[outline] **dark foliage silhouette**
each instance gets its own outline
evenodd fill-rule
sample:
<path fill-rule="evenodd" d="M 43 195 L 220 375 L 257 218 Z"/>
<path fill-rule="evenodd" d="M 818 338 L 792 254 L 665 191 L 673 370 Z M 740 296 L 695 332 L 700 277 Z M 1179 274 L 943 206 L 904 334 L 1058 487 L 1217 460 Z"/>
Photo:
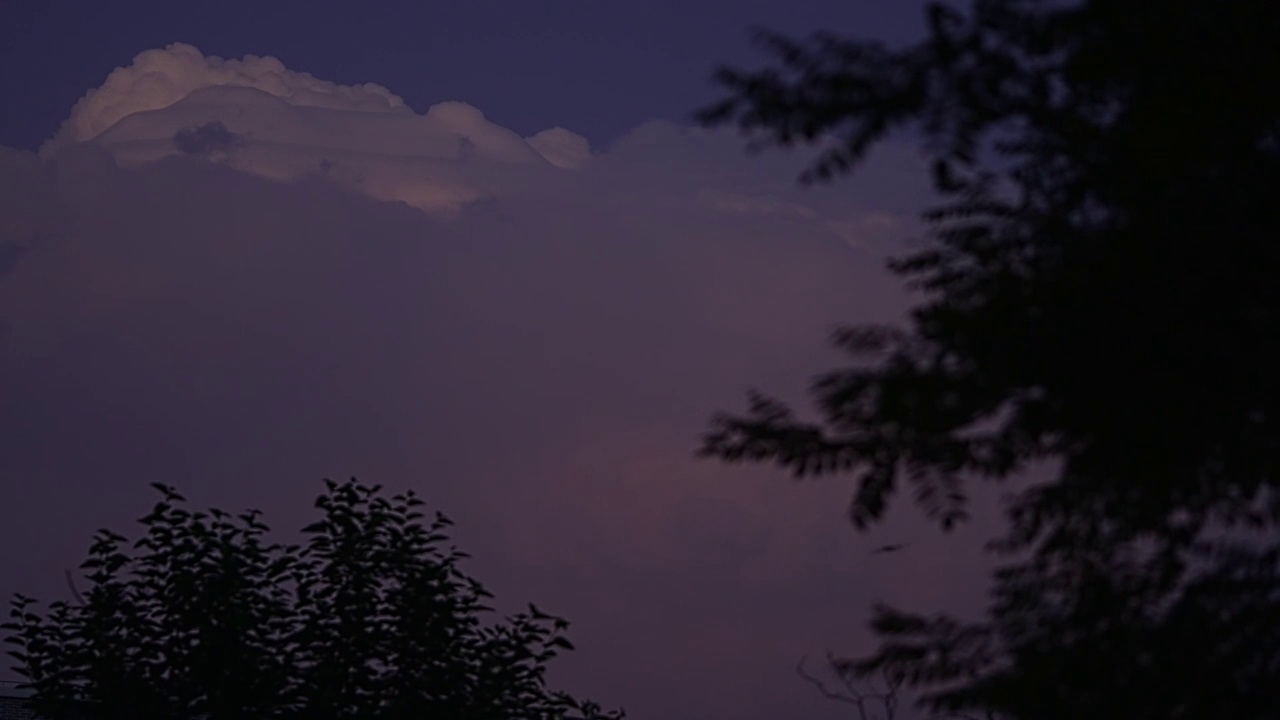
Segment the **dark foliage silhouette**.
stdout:
<path fill-rule="evenodd" d="M 163 497 L 141 521 L 146 530 L 134 544 L 108 529 L 99 532 L 82 567 L 89 582 L 80 602 L 54 602 L 43 615 L 29 598 L 18 596 L 7 624 L 19 669 L 34 692 L 37 710 L 50 717 L 125 713 L 136 718 L 297 718 L 338 720 L 343 718 L 556 719 L 621 717 L 545 687 L 545 664 L 571 645 L 563 635 L 568 623 L 534 608 L 496 623 L 482 623 L 490 593 L 458 567 L 465 555 L 446 545 L 449 520 L 439 513 L 427 522 L 413 493 L 391 497 L 353 480 L 340 484 L 326 481 L 327 490 L 315 501 L 322 517 L 304 529 L 304 545 L 271 543 L 258 513 L 192 512 L 173 488 L 157 486 Z"/>
<path fill-rule="evenodd" d="M 1280 333 L 1280 91 L 1280 3 L 1258 0 L 1130 3 L 975 0 L 967 11 L 931 4 L 925 40 L 901 49 L 822 34 L 805 43 L 763 32 L 761 41 L 779 63 L 761 72 L 720 71 L 728 97 L 699 114 L 704 124 L 734 124 L 759 144 L 816 144 L 822 153 L 801 181 L 827 181 L 853 169 L 871 146 L 895 131 L 916 131 L 930 156 L 939 205 L 925 216 L 931 232 L 923 249 L 892 260 L 889 267 L 920 293 L 907 327 L 845 327 L 833 338 L 851 357 L 850 366 L 824 374 L 813 387 L 819 417 L 806 421 L 776 400 L 753 393 L 747 414 L 717 416 L 701 452 L 728 461 L 775 462 L 802 476 L 849 473 L 857 484 L 849 515 L 860 529 L 875 523 L 903 484 L 944 530 L 964 521 L 970 483 L 1018 478 L 1034 463 L 1053 467 L 1051 479 L 1012 495 L 1009 533 L 992 547 L 1005 555 L 985 623 L 921 617 L 881 607 L 874 624 L 885 642 L 876 655 L 846 665 L 857 672 L 901 671 L 939 709 L 977 708 L 1019 717 L 1280 717 L 1280 628 L 1276 530 L 1280 523 Z"/>

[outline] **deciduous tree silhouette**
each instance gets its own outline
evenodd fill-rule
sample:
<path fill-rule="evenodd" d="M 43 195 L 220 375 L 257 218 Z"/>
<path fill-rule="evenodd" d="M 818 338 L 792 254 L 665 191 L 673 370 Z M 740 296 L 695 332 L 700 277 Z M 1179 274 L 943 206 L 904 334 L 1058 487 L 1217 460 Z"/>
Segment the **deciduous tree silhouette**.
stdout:
<path fill-rule="evenodd" d="M 465 555 L 447 545 L 449 520 L 440 513 L 426 521 L 413 493 L 386 498 L 379 489 L 352 482 L 326 482 L 327 490 L 315 501 L 322 517 L 307 527 L 305 545 L 271 543 L 258 513 L 192 512 L 173 488 L 157 486 L 163 497 L 141 521 L 146 532 L 130 546 L 124 537 L 106 529 L 98 533 L 83 566 L 89 581 L 83 603 L 54 602 L 43 615 L 29 598 L 18 596 L 7 625 L 20 670 L 34 691 L 37 710 L 54 719 L 85 711 L 150 719 L 343 718 L 556 719 L 621 717 L 546 687 L 544 669 L 559 650 L 573 649 L 563 633 L 568 623 L 534 608 L 495 623 L 482 623 L 490 593 L 458 567 Z"/>
<path fill-rule="evenodd" d="M 824 182 L 852 169 L 875 143 L 904 127 L 918 130 L 930 155 L 940 205 L 926 215 L 931 235 L 924 249 L 892 260 L 889 267 L 922 294 L 907 327 L 855 326 L 835 333 L 852 363 L 815 381 L 818 419 L 807 422 L 778 401 L 753 393 L 747 414 L 718 416 L 702 452 L 729 461 L 776 462 L 802 476 L 847 473 L 857 482 L 850 515 L 860 529 L 875 523 L 904 482 L 944 530 L 965 519 L 968 483 L 1017 477 L 1032 463 L 1054 461 L 1050 480 L 1016 494 L 1009 506 L 1010 532 L 993 548 L 1014 557 L 997 572 L 987 622 L 969 623 L 880 609 L 875 625 L 887 642 L 875 656 L 848 666 L 863 673 L 898 668 L 938 707 L 987 709 L 1021 717 L 1279 717 L 1280 627 L 1275 530 L 1280 524 L 1280 282 L 1280 3 L 1259 0 L 1135 3 L 974 0 L 967 13 L 932 3 L 925 40 L 899 50 L 824 34 L 804 43 L 764 32 L 760 38 L 779 63 L 761 72 L 720 71 L 729 97 L 700 113 L 705 124 L 735 124 L 758 144 L 817 144 L 823 153 L 801 180 Z"/>

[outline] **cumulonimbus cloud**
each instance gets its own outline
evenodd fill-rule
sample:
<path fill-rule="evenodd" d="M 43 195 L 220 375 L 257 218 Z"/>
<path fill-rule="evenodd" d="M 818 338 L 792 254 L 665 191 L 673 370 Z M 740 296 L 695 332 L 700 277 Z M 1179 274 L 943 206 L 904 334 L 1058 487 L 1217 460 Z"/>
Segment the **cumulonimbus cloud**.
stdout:
<path fill-rule="evenodd" d="M 690 455 L 710 411 L 736 406 L 748 384 L 798 392 L 812 371 L 834 361 L 823 341 L 833 322 L 898 317 L 904 300 L 880 263 L 922 201 L 925 176 L 909 148 L 889 148 L 842 186 L 802 191 L 793 182 L 804 158 L 745 157 L 736 138 L 654 121 L 600 151 L 559 127 L 524 140 L 464 103 L 442 103 L 419 115 L 380 86 L 342 87 L 289 70 L 270 58 L 219 60 L 178 45 L 144 54 L 79 103 L 56 140 L 39 155 L 0 151 L 0 246 L 22 248 L 0 281 L 0 465 L 8 506 L 24 509 L 0 525 L 0 547 L 42 547 L 0 558 L 0 589 L 57 595 L 93 528 L 129 528 L 155 480 L 178 485 L 198 502 L 262 507 L 278 527 L 296 525 L 320 478 L 349 475 L 417 491 L 458 520 L 459 539 L 500 598 L 532 600 L 572 618 L 580 652 L 564 659 L 565 683 L 638 716 L 742 716 L 786 706 L 818 718 L 837 716 L 790 674 L 795 659 L 823 641 L 842 649 L 856 609 L 872 597 L 941 598 L 964 561 L 945 554 L 915 558 L 936 574 L 929 583 L 847 549 L 858 542 L 841 518 L 848 488 L 835 484 L 803 491 L 768 474 L 695 462 Z"/>
<path fill-rule="evenodd" d="M 91 140 L 122 119 L 135 113 L 165 108 L 201 88 L 221 86 L 254 88 L 283 99 L 292 106 L 403 114 L 409 111 L 403 100 L 382 86 L 371 83 L 347 86 L 318 79 L 307 73 L 289 70 L 277 58 L 250 56 L 237 60 L 204 55 L 196 48 L 186 43 L 174 43 L 164 48 L 145 51 L 136 56 L 130 66 L 115 69 L 100 87 L 89 91 L 73 108 L 69 117 L 52 141 L 52 145 Z"/>
<path fill-rule="evenodd" d="M 487 120 L 479 109 L 462 102 L 441 102 L 419 115 L 383 86 L 372 84 L 343 86 L 288 69 L 277 58 L 248 56 L 240 60 L 206 56 L 193 46 L 178 43 L 139 54 L 130 66 L 114 70 L 101 87 L 90 91 L 77 103 L 59 133 L 42 149 L 46 154 L 69 143 L 91 141 L 110 150 L 119 162 L 136 165 L 184 151 L 202 128 L 219 127 L 238 141 L 235 155 L 225 154 L 220 159 L 241 169 L 277 179 L 292 179 L 321 172 L 377 198 L 402 201 L 424 210 L 456 210 L 460 205 L 493 196 L 500 170 L 472 171 L 471 165 L 548 165 L 561 169 L 579 169 L 592 155 L 588 141 L 564 128 L 551 128 L 526 139 Z M 469 159 L 465 168 L 452 163 Z"/>

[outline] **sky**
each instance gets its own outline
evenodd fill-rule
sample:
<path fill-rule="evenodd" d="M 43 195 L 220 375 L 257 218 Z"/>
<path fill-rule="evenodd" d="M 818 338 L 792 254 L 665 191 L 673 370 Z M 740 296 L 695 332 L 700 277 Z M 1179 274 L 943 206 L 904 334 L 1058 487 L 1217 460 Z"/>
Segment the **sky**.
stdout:
<path fill-rule="evenodd" d="M 0 114 L 0 145 L 32 149 L 43 142 L 85 91 L 100 84 L 105 73 L 144 50 L 184 41 L 216 56 L 273 55 L 291 67 L 340 84 L 375 82 L 391 88 L 417 110 L 444 100 L 459 100 L 479 107 L 498 124 L 525 134 L 566 122 L 601 146 L 613 141 L 647 120 L 683 121 L 692 109 L 708 101 L 710 71 L 717 65 L 757 58 L 747 29 L 761 27 L 804 34 L 819 29 L 838 29 L 894 41 L 913 39 L 922 29 L 921 0 L 649 0 L 643 3 L 618 0 L 573 0 L 442 2 L 431 0 L 379 0 L 358 5 L 332 0 L 231 0 L 215 3 L 177 3 L 170 0 L 128 0 L 107 4 L 70 0 L 7 0 L 0 4 L 0 66 L 26 70 L 0 74 L 0 97 L 22 99 Z"/>
<path fill-rule="evenodd" d="M 128 531 L 152 500 L 149 482 L 171 483 L 199 505 L 260 509 L 278 530 L 302 527 L 322 478 L 358 477 L 396 490 L 411 488 L 457 521 L 456 541 L 474 557 L 468 568 L 514 609 L 527 601 L 569 618 L 577 650 L 556 662 L 554 682 L 638 718 L 844 718 L 850 708 L 823 699 L 793 672 L 799 658 L 870 651 L 866 608 L 877 599 L 920 610 L 977 608 L 989 506 L 978 507 L 973 527 L 942 537 L 906 505 L 868 536 L 847 524 L 848 481 L 795 484 L 776 471 L 695 460 L 692 452 L 713 411 L 738 408 L 751 386 L 799 401 L 811 375 L 840 361 L 824 343 L 836 323 L 899 320 L 909 300 L 882 262 L 917 231 L 916 213 L 928 203 L 927 176 L 917 150 L 904 140 L 880 147 L 857 175 L 825 188 L 798 187 L 804 153 L 747 155 L 737 136 L 690 127 L 688 113 L 717 96 L 707 78 L 720 62 L 760 62 L 745 39 L 753 24 L 799 33 L 825 28 L 895 41 L 918 31 L 918 3 L 830 1 L 351 3 L 9 2 L 0 11 L 0 63 L 0 81 L 0 342 L 0 593 L 64 597 L 63 569 L 77 565 L 97 527 Z M 913 543 L 893 557 L 869 552 L 885 542 Z"/>

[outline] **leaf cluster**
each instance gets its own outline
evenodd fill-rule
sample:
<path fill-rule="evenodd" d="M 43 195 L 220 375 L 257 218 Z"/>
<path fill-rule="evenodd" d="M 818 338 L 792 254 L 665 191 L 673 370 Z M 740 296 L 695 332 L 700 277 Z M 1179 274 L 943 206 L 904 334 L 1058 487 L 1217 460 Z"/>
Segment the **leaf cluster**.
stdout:
<path fill-rule="evenodd" d="M 729 95 L 699 114 L 706 125 L 735 125 L 757 145 L 815 145 L 822 153 L 801 181 L 828 181 L 854 169 L 871 147 L 900 131 L 916 132 L 930 157 L 938 203 L 926 216 L 929 237 L 920 250 L 892 259 L 889 265 L 920 297 L 905 327 L 858 326 L 834 333 L 850 362 L 815 379 L 816 420 L 803 419 L 780 401 L 753 392 L 746 413 L 717 415 L 700 451 L 723 461 L 774 462 L 801 477 L 849 474 L 856 484 L 849 515 L 860 529 L 878 522 L 902 486 L 946 530 L 966 520 L 970 485 L 1021 478 L 1032 466 L 1050 467 L 1050 478 L 1011 495 L 1008 532 L 991 548 L 1011 559 L 995 573 L 985 622 L 878 609 L 875 627 L 884 642 L 878 653 L 846 665 L 854 673 L 900 672 L 939 709 L 981 709 L 1012 717 L 1276 717 L 1280 707 L 1271 689 L 1280 673 L 1276 625 L 1280 580 L 1273 534 L 1280 525 L 1280 284 L 1280 44 L 1280 4 L 1266 0 L 1113 3 L 1100 0 L 972 0 L 966 12 L 933 2 L 925 40 L 898 49 L 823 33 L 805 41 L 760 34 L 776 64 L 761 71 L 722 70 L 717 78 Z"/>
<path fill-rule="evenodd" d="M 851 515 L 860 527 L 877 521 L 904 479 L 917 489 L 916 499 L 947 528 L 966 516 L 962 479 L 1009 479 L 1040 460 L 1062 461 L 1056 483 L 1023 496 L 1015 521 L 1024 544 L 1045 536 L 1084 502 L 1136 534 L 1160 533 L 1186 540 L 1211 521 L 1260 525 L 1280 519 L 1280 494 L 1264 495 L 1277 481 L 1280 339 L 1275 330 L 1280 287 L 1272 278 L 1280 262 L 1280 93 L 1280 6 L 1270 2 L 1187 0 L 1134 7 L 1101 2 L 1064 4 L 1035 0 L 976 0 L 967 14 L 938 3 L 930 5 L 928 38 L 903 50 L 823 34 L 806 43 L 766 33 L 760 37 L 779 65 L 756 73 L 722 69 L 718 78 L 730 96 L 699 114 L 705 124 L 734 124 L 757 143 L 818 145 L 824 152 L 805 178 L 828 179 L 853 168 L 871 146 L 896 130 L 915 127 L 927 143 L 940 204 L 926 214 L 930 237 L 922 250 L 890 260 L 890 269 L 923 294 L 906 327 L 843 327 L 832 338 L 852 363 L 818 377 L 812 390 L 821 419 L 803 422 L 780 403 L 755 393 L 746 414 L 717 416 L 701 451 L 724 460 L 773 461 L 803 476 L 849 471 L 858 483 Z"/>
<path fill-rule="evenodd" d="M 431 717 L 464 720 L 558 720 L 621 717 L 546 687 L 546 666 L 560 651 L 574 648 L 564 634 L 568 623 L 533 606 L 500 622 L 484 622 L 491 593 L 459 567 L 466 555 L 448 545 L 450 520 L 440 512 L 428 518 L 413 492 L 386 497 L 379 487 L 329 481 L 315 504 L 321 518 L 303 529 L 303 544 L 271 542 L 258 512 L 191 511 L 174 488 L 156 485 L 161 498 L 140 522 L 146 530 L 134 543 L 109 529 L 98 532 L 82 567 L 89 584 L 81 602 L 53 602 L 44 613 L 31 598 L 19 596 L 13 602 L 7 638 L 40 712 L 51 718 L 128 708 L 133 717 L 161 719 L 306 718 L 324 720 Z"/>

